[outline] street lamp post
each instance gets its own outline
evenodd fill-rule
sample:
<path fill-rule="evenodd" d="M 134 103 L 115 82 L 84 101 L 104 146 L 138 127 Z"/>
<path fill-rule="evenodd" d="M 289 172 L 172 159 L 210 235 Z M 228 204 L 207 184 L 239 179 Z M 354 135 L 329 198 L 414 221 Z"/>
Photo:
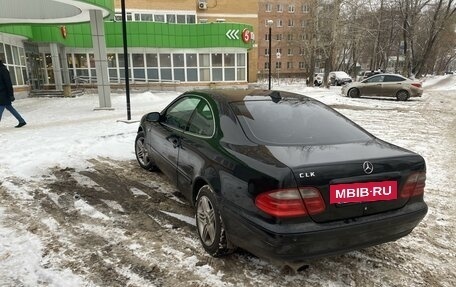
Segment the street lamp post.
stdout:
<path fill-rule="evenodd" d="M 272 40 L 271 33 L 272 28 L 273 20 L 268 20 L 267 22 L 269 29 L 268 39 L 269 41 L 268 58 L 268 86 L 270 91 L 271 89 L 271 64 L 272 66 L 271 59 L 271 52 L 272 46 L 271 44 Z"/>
<path fill-rule="evenodd" d="M 281 66 L 276 66 L 277 74 L 277 83 L 279 86 L 280 75 L 279 77 L 280 69 Z M 276 55 L 277 62 L 279 62 L 279 61 L 281 57 L 281 53 L 279 52 L 277 52 Z"/>

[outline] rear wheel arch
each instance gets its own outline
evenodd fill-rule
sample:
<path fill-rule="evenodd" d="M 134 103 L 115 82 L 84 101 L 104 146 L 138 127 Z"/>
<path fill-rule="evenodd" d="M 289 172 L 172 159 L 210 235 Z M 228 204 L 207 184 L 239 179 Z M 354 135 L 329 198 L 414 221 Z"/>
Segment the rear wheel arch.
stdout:
<path fill-rule="evenodd" d="M 196 201 L 200 188 L 204 186 L 204 185 L 208 185 L 208 182 L 204 179 L 200 177 L 196 178 L 193 185 L 192 194 L 192 202 L 191 202 L 194 207 L 196 205 Z"/>
<path fill-rule="evenodd" d="M 402 90 L 404 89 L 400 90 L 396 93 L 396 97 L 398 101 L 407 101 L 410 96 L 410 93 L 406 90 Z"/>

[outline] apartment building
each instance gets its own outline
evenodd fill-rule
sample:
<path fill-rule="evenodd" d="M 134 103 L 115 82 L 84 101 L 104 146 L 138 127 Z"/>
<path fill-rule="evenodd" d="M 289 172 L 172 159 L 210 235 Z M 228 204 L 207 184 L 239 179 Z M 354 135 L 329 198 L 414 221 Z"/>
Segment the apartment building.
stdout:
<path fill-rule="evenodd" d="M 257 32 L 258 54 L 258 73 L 260 78 L 265 78 L 269 73 L 269 68 L 274 77 L 287 77 L 306 78 L 311 73 L 309 52 L 312 44 L 312 29 L 314 24 L 312 11 L 315 4 L 314 0 L 306 0 L 302 1 L 292 0 L 260 0 L 258 14 L 259 24 Z M 269 67 L 269 57 L 271 57 L 271 67 Z M 271 38 L 269 38 L 269 27 L 271 30 Z M 269 51 L 269 43 L 271 40 L 271 51 Z"/>

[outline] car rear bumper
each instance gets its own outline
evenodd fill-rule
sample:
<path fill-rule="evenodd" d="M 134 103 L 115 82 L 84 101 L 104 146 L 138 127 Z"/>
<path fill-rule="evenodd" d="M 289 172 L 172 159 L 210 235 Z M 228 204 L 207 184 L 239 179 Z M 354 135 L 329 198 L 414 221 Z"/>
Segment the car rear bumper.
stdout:
<path fill-rule="evenodd" d="M 420 91 L 412 91 L 411 96 L 412 97 L 421 97 L 423 93 L 423 90 L 418 90 Z"/>
<path fill-rule="evenodd" d="M 427 214 L 427 205 L 423 202 L 417 202 L 406 206 L 398 210 L 349 220 L 319 224 L 311 222 L 305 223 L 309 227 L 303 227 L 301 232 L 297 232 L 295 227 L 291 233 L 284 232 L 278 233 L 268 228 L 268 224 L 260 225 L 249 220 L 236 212 L 226 210 L 229 220 L 225 222 L 229 238 L 235 245 L 247 250 L 260 257 L 287 262 L 298 262 L 313 258 L 343 253 L 348 251 L 396 240 L 410 233 Z"/>

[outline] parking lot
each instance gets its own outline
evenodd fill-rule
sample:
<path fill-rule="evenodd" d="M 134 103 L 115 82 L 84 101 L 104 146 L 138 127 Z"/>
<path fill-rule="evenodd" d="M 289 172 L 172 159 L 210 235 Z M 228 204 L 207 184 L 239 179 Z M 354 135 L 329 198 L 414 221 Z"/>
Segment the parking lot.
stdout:
<path fill-rule="evenodd" d="M 456 89 L 441 89 L 441 85 L 433 84 L 426 88 L 422 98 L 399 102 L 392 99 L 352 99 L 339 96 L 340 88 L 307 88 L 302 92 L 332 106 L 378 137 L 421 154 L 427 162 L 427 183 L 425 199 L 429 206 L 429 212 L 423 221 L 410 235 L 397 241 L 340 255 L 307 262 L 296 273 L 287 268 L 266 261 L 241 250 L 223 259 L 215 259 L 206 254 L 199 242 L 194 224 L 194 211 L 163 174 L 143 171 L 134 159 L 133 145 L 137 124 L 127 124 L 116 121 L 123 117 L 123 95 L 117 95 L 113 100 L 116 110 L 94 112 L 90 109 L 97 103 L 94 95 L 70 99 L 26 99 L 17 102 L 16 106 L 28 119 L 29 125 L 19 131 L 7 126 L 13 124 L 12 118 L 2 120 L 0 128 L 0 145 L 4 147 L 0 159 L 0 286 L 249 286 L 456 286 L 456 244 L 453 239 L 455 233 L 456 211 L 453 205 L 456 199 L 451 180 L 456 172 Z M 175 96 L 178 92 L 156 93 L 133 94 L 134 119 L 138 119 L 144 112 L 160 109 Z M 302 91 L 300 85 L 284 85 L 275 88 L 293 91 Z M 440 80 L 450 87 L 454 86 L 454 79 L 447 77 Z"/>

